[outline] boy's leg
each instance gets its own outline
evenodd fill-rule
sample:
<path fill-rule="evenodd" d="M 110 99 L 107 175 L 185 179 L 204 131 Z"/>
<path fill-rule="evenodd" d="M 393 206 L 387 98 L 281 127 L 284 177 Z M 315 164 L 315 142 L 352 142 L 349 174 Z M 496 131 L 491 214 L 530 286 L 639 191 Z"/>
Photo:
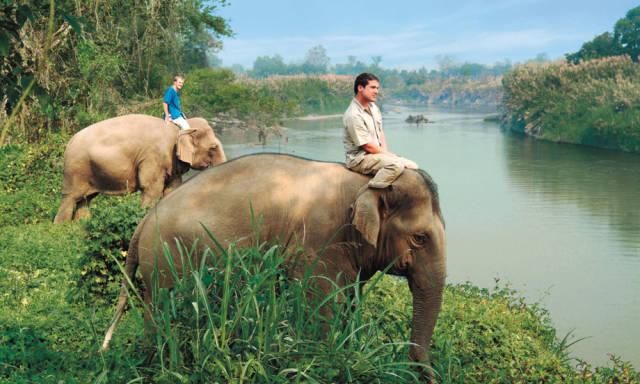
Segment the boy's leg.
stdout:
<path fill-rule="evenodd" d="M 363 174 L 376 174 L 370 181 L 368 185 L 372 188 L 386 188 L 402 173 L 405 167 L 402 161 L 399 157 L 385 154 L 370 154 L 365 156 L 363 160 L 357 165 L 350 169 Z"/>
<path fill-rule="evenodd" d="M 172 122 L 179 126 L 181 129 L 185 130 L 190 129 L 190 127 L 187 121 L 182 117 L 178 117 L 180 118 L 173 119 Z"/>

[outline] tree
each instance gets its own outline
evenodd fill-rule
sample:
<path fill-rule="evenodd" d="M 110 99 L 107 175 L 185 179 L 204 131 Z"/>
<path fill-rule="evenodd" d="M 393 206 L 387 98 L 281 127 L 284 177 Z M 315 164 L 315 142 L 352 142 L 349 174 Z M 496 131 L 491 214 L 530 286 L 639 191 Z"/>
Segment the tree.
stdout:
<path fill-rule="evenodd" d="M 615 25 L 613 34 L 606 32 L 597 36 L 592 40 L 583 44 L 580 50 L 566 55 L 567 61 L 572 62 L 576 64 L 582 61 L 611 56 L 620 55 L 629 55 L 633 61 L 638 61 L 640 53 L 640 6 L 629 10 L 624 18 L 618 20 Z"/>
<path fill-rule="evenodd" d="M 303 73 L 314 74 L 320 74 L 327 73 L 330 63 L 330 59 L 327 54 L 326 49 L 322 45 L 318 45 L 313 47 L 306 53 L 304 61 L 302 67 Z"/>
<path fill-rule="evenodd" d="M 379 56 L 372 56 L 371 61 L 372 59 L 371 67 L 374 68 L 380 68 L 380 64 L 382 61 L 382 56 L 378 55 Z"/>
<path fill-rule="evenodd" d="M 267 77 L 273 75 L 283 75 L 288 73 L 288 69 L 287 65 L 283 62 L 283 57 L 278 54 L 271 56 L 261 56 L 257 57 L 253 64 L 253 68 L 250 74 L 254 77 L 262 78 Z"/>
<path fill-rule="evenodd" d="M 613 35 L 608 31 L 597 36 L 591 41 L 584 43 L 579 51 L 566 55 L 567 61 L 577 64 L 581 61 L 591 60 L 592 59 L 611 56 L 620 54 L 621 52 L 619 45 L 615 41 Z"/>
<path fill-rule="evenodd" d="M 435 58 L 438 65 L 438 67 L 441 73 L 445 76 L 449 76 L 450 74 L 451 69 L 455 66 L 455 60 L 452 56 L 448 55 L 439 55 Z"/>
<path fill-rule="evenodd" d="M 23 134 L 27 139 L 36 140 L 44 126 L 50 131 L 81 125 L 108 116 L 113 116 L 126 100 L 138 96 L 147 97 L 158 94 L 170 79 L 171 74 L 206 65 L 208 53 L 220 48 L 219 37 L 233 34 L 225 20 L 215 14 L 218 6 L 225 4 L 226 0 L 169 0 L 162 2 L 151 0 L 140 0 L 133 2 L 114 0 L 87 2 L 72 0 L 25 0 L 19 2 L 0 0 L 0 80 L 2 87 L 1 99 L 11 100 L 4 107 L 5 114 L 13 113 L 15 94 L 20 95 L 22 107 L 28 109 L 29 125 L 16 118 L 16 126 L 25 128 Z"/>
<path fill-rule="evenodd" d="M 632 9 L 627 12 L 626 17 L 617 21 L 614 28 L 614 34 L 613 39 L 616 45 L 620 48 L 621 52 L 630 56 L 632 60 L 637 61 L 640 54 L 640 6 Z"/>

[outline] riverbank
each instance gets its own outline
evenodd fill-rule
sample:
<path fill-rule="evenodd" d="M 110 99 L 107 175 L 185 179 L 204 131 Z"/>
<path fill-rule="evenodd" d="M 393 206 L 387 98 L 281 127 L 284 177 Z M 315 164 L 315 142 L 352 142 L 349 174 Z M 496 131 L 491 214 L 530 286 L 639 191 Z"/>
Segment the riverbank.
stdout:
<path fill-rule="evenodd" d="M 57 225 L 50 224 L 57 207 L 62 179 L 62 153 L 67 137 L 59 137 L 38 145 L 8 146 L 0 149 L 0 171 L 5 182 L 0 187 L 1 224 L 0 230 L 0 321 L 0 381 L 15 382 L 99 381 L 104 382 L 123 382 L 138 378 L 145 381 L 170 382 L 179 376 L 188 381 L 235 380 L 259 381 L 267 377 L 274 382 L 287 382 L 300 371 L 317 380 L 343 382 L 357 373 L 358 381 L 393 382 L 381 367 L 388 363 L 400 368 L 406 361 L 406 345 L 389 343 L 406 341 L 411 314 L 411 296 L 404 281 L 385 277 L 361 304 L 363 318 L 350 320 L 355 327 L 334 329 L 329 334 L 355 341 L 342 344 L 330 344 L 331 338 L 312 340 L 295 333 L 282 334 L 282 328 L 262 328 L 279 336 L 270 348 L 283 348 L 268 353 L 264 344 L 252 345 L 250 339 L 232 339 L 231 343 L 219 349 L 205 348 L 211 341 L 199 337 L 192 318 L 183 316 L 175 320 L 184 340 L 163 336 L 163 345 L 174 348 L 148 362 L 139 303 L 125 315 L 110 351 L 104 354 L 98 352 L 102 334 L 110 320 L 117 295 L 119 274 L 113 258 L 122 259 L 126 244 L 140 214 L 139 196 L 117 197 L 97 197 L 92 208 L 92 218 L 85 222 Z M 444 383 L 525 382 L 640 382 L 640 376 L 630 365 L 614 358 L 609 367 L 595 368 L 586 363 L 575 363 L 567 353 L 568 341 L 553 328 L 548 312 L 542 306 L 527 304 L 518 293 L 502 285 L 491 290 L 476 288 L 471 283 L 447 286 L 442 312 L 434 336 L 432 360 L 439 381 Z M 238 320 L 251 335 L 251 328 L 265 326 L 264 317 Z M 303 359 L 289 351 L 297 345 L 318 345 Z M 289 324 L 284 307 L 273 324 Z M 181 310 L 194 309 L 187 299 Z M 264 250 L 250 249 L 248 253 L 256 254 Z M 273 276 L 276 271 L 266 270 L 265 275 Z M 244 252 L 237 257 L 249 257 Z"/>
<path fill-rule="evenodd" d="M 635 106 L 640 105 L 640 87 L 636 81 L 640 76 L 640 64 L 632 62 L 628 56 L 617 56 L 574 64 L 563 62 L 539 64 L 528 64 L 517 67 L 505 76 L 503 81 L 504 93 L 503 103 L 505 112 L 502 121 L 508 129 L 549 141 L 579 144 L 631 152 L 640 153 L 640 110 Z"/>
<path fill-rule="evenodd" d="M 312 114 L 308 115 L 299 117 L 293 119 L 305 121 L 328 120 L 327 119 L 339 118 L 343 116 L 342 114 L 333 114 L 321 115 Z"/>

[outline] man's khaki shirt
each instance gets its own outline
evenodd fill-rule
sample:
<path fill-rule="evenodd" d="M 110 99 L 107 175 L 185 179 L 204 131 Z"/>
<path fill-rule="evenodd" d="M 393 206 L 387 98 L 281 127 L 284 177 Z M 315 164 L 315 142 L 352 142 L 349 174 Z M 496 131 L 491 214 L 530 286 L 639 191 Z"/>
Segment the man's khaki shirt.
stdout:
<path fill-rule="evenodd" d="M 365 109 L 354 97 L 351 103 L 347 109 L 343 116 L 344 133 L 343 138 L 346 154 L 346 165 L 350 168 L 360 163 L 367 153 L 361 146 L 368 143 L 375 143 L 381 147 L 382 127 L 382 118 L 379 108 L 373 103 L 369 103 L 369 108 Z"/>

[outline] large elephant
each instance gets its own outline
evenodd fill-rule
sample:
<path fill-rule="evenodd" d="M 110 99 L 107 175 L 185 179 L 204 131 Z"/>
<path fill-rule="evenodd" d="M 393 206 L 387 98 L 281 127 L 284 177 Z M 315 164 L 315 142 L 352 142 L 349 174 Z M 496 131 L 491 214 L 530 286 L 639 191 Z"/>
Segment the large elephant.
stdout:
<path fill-rule="evenodd" d="M 182 182 L 182 175 L 192 168 L 200 170 L 226 161 L 223 147 L 206 120 L 199 118 L 193 118 L 188 121 L 192 129 L 183 133 L 191 136 L 188 157 L 189 163 L 178 160 L 176 153 L 177 139 L 180 129 L 172 124 L 168 124 L 162 119 L 146 115 L 132 114 L 109 119 L 89 126 L 76 133 L 68 143 L 64 156 L 64 182 L 62 192 L 62 201 L 54 221 L 57 223 L 88 215 L 87 207 L 91 199 L 99 193 L 112 194 L 123 194 L 142 189 L 142 205 L 149 205 L 179 186 Z"/>
<path fill-rule="evenodd" d="M 296 239 L 308 254 L 319 255 L 321 262 L 313 263 L 311 257 L 303 269 L 292 268 L 294 274 L 305 273 L 304 268 L 313 268 L 312 273 L 330 278 L 340 285 L 355 283 L 358 275 L 363 282 L 392 263 L 389 273 L 406 277 L 413 297 L 413 312 L 410 357 L 417 361 L 428 361 L 428 352 L 432 334 L 440 310 L 445 282 L 445 234 L 436 185 L 423 170 L 407 170 L 387 189 L 368 189 L 368 177 L 348 170 L 343 164 L 308 160 L 288 155 L 260 154 L 241 157 L 206 171 L 191 179 L 178 190 L 160 201 L 139 224 L 131 241 L 125 268 L 131 282 L 139 265 L 144 284 L 150 288 L 152 273 L 157 266 L 159 273 L 158 283 L 162 287 L 171 287 L 173 283 L 167 259 L 161 255 L 164 241 L 177 257 L 175 238 L 185 241 L 187 250 L 196 237 L 208 242 L 203 226 L 209 228 L 215 238 L 224 246 L 241 239 L 240 245 L 252 243 L 256 234 L 250 213 L 260 218 L 262 239 Z M 115 318 L 105 337 L 103 348 L 107 347 L 127 301 L 126 285 L 124 281 Z M 145 302 L 151 303 L 151 289 L 145 289 Z M 176 259 L 179 273 L 181 263 Z"/>

